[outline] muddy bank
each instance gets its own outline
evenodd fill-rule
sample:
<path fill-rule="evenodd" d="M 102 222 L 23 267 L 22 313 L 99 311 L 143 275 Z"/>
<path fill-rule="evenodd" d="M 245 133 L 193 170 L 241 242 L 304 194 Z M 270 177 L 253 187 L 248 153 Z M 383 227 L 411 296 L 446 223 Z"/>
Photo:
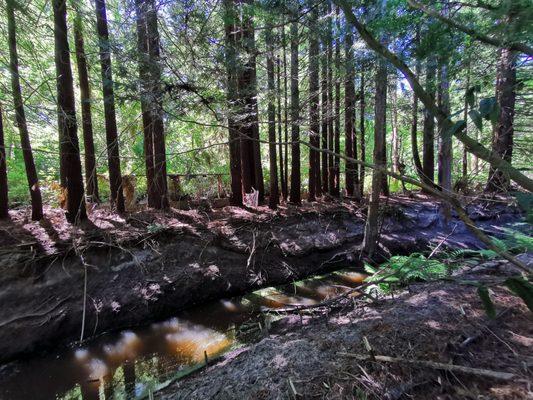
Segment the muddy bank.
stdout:
<path fill-rule="evenodd" d="M 408 289 L 374 303 L 346 300 L 334 310 L 323 308 L 287 316 L 274 324 L 272 331 L 257 343 L 227 354 L 223 360 L 189 377 L 176 382 L 154 395 L 161 399 L 286 399 L 290 398 L 313 399 L 468 399 L 530 399 L 531 367 L 533 353 L 533 317 L 522 301 L 505 289 L 493 288 L 492 295 L 499 317 L 495 320 L 488 320 L 474 286 L 462 284 L 464 280 L 489 283 L 520 272 L 504 261 L 494 261 L 474 268 L 464 268 L 454 274 L 455 281 L 411 284 Z M 369 355 L 363 340 L 366 336 L 375 355 L 422 361 L 429 361 L 514 374 L 510 379 L 493 379 L 470 373 L 451 372 L 406 362 L 360 361 L 345 354 Z M 533 254 L 520 256 L 523 262 L 533 265 Z"/>
<path fill-rule="evenodd" d="M 357 263 L 364 225 L 364 212 L 353 205 L 346 203 L 271 212 L 251 212 L 229 207 L 215 212 L 169 213 L 165 215 L 145 213 L 132 214 L 120 228 L 121 241 L 115 240 L 112 229 L 104 233 L 89 229 L 85 236 L 62 241 L 55 251 L 49 251 L 50 246 L 36 249 L 29 246 L 26 253 L 14 244 L 3 246 L 0 255 L 0 360 L 7 360 L 20 354 L 80 339 L 85 301 L 85 320 L 83 338 L 88 338 L 105 331 L 143 324 L 172 315 L 178 311 L 214 299 L 244 293 L 256 288 L 290 281 L 323 271 Z M 436 205 L 424 198 L 389 200 L 382 229 L 384 247 L 393 254 L 410 252 L 428 247 L 432 241 L 439 242 L 445 238 L 448 245 L 456 247 L 476 247 L 480 245 L 456 219 L 447 225 L 443 224 Z M 488 208 L 479 205 L 470 207 L 470 215 L 488 232 L 497 234 L 497 227 L 520 218 L 519 210 L 502 206 Z M 19 227 L 2 225 L 3 230 L 14 232 Z"/>

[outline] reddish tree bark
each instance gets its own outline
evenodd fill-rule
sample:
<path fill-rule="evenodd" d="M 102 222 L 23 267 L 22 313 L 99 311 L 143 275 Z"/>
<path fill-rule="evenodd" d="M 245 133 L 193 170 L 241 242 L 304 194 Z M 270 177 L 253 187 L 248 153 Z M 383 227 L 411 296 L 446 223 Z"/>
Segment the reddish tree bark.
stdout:
<path fill-rule="evenodd" d="M 12 89 L 14 105 L 24 161 L 31 200 L 32 210 L 32 220 L 40 220 L 43 216 L 42 198 L 39 185 L 37 172 L 33 156 L 25 113 L 20 82 L 18 55 L 17 50 L 16 27 L 14 8 L 14 0 L 6 0 L 6 10 L 8 21 L 8 38 L 10 58 L 10 68 Z"/>
<path fill-rule="evenodd" d="M 105 0 L 95 0 L 96 17 L 102 80 L 102 88 L 104 103 L 104 111 L 107 149 L 111 196 L 110 197 L 110 203 L 119 212 L 125 212 L 124 198 L 122 190 L 122 180 L 120 162 L 118 132 L 117 126 L 113 82 L 111 57 L 107 19 Z"/>
<path fill-rule="evenodd" d="M 67 189 L 67 202 L 66 219 L 71 223 L 77 223 L 87 218 L 85 204 L 83 179 L 77 130 L 73 78 L 70 61 L 70 53 L 67 33 L 66 12 L 66 0 L 53 0 L 55 51 L 55 56 L 57 91 L 58 123 L 60 147 L 60 166 L 62 186 Z"/>

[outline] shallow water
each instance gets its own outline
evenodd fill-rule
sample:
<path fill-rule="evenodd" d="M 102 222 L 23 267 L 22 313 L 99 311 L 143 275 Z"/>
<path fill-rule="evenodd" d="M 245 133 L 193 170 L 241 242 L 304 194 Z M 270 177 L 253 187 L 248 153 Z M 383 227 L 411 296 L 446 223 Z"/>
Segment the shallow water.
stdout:
<path fill-rule="evenodd" d="M 0 400 L 77 399 L 89 400 L 98 399 L 128 399 L 141 396 L 182 370 L 203 364 L 206 358 L 213 358 L 241 344 L 246 336 L 238 333 L 260 325 L 263 321 L 260 312 L 261 308 L 278 308 L 290 305 L 312 305 L 358 286 L 366 276 L 354 271 L 340 271 L 276 288 L 263 289 L 246 296 L 211 303 L 187 310 L 173 318 L 144 327 L 102 336 L 81 347 L 13 363 L 0 367 Z"/>

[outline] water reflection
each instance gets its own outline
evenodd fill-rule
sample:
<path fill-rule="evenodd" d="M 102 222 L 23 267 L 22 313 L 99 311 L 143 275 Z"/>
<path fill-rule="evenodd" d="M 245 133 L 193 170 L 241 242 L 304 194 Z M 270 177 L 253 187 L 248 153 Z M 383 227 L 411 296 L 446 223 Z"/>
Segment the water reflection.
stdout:
<path fill-rule="evenodd" d="M 281 308 L 290 305 L 311 305 L 345 292 L 362 283 L 364 275 L 351 271 L 343 271 L 281 287 L 260 290 L 244 297 L 218 301 L 180 313 L 177 317 L 142 328 L 104 336 L 83 347 L 59 354 L 22 361 L 2 367 L 0 371 L 0 399 L 13 400 L 23 400 L 56 399 L 60 400 L 81 399 L 85 400 L 102 399 L 131 399 L 169 378 L 181 369 L 204 363 L 205 357 L 212 358 L 227 351 L 237 344 L 235 332 L 240 327 L 261 320 L 259 310 L 263 308 Z"/>

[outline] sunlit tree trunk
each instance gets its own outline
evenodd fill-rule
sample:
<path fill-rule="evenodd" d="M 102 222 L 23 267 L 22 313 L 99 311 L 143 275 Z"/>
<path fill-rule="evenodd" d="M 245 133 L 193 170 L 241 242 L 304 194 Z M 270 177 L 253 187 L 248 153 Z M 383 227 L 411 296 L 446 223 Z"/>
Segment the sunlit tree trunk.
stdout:
<path fill-rule="evenodd" d="M 8 218 L 8 191 L 7 168 L 7 161 L 6 156 L 4 135 L 3 124 L 3 113 L 2 106 L 0 103 L 0 219 Z"/>
<path fill-rule="evenodd" d="M 225 59 L 227 75 L 227 92 L 228 114 L 229 152 L 231 181 L 231 191 L 230 204 L 234 206 L 243 206 L 242 185 L 242 178 L 240 146 L 241 140 L 238 126 L 235 120 L 238 94 L 237 81 L 236 37 L 237 32 L 236 27 L 237 17 L 235 7 L 234 0 L 224 0 L 225 51 Z"/>
<path fill-rule="evenodd" d="M 105 0 L 95 0 L 96 20 L 99 48 L 102 82 L 102 90 L 104 102 L 104 110 L 108 163 L 110 183 L 110 203 L 119 212 L 125 212 L 124 197 L 122 191 L 122 182 L 120 162 L 118 131 L 117 126 L 113 82 L 110 45 Z"/>
<path fill-rule="evenodd" d="M 55 52 L 55 57 L 57 93 L 58 124 L 60 148 L 60 168 L 62 185 L 67 191 L 67 202 L 66 219 L 71 223 L 79 222 L 87 218 L 86 213 L 82 172 L 79 144 L 77 132 L 73 78 L 70 60 L 70 53 L 67 33 L 66 10 L 66 0 L 53 0 Z"/>
<path fill-rule="evenodd" d="M 384 60 L 380 58 L 375 80 L 375 103 L 374 134 L 374 143 L 373 162 L 377 167 L 386 167 L 384 150 L 385 145 L 386 123 L 387 74 L 387 67 Z M 380 194 L 382 190 L 383 178 L 384 173 L 377 169 L 373 169 L 371 194 L 365 228 L 363 244 L 364 250 L 369 257 L 373 256 L 377 248 L 379 237 L 379 206 Z"/>
<path fill-rule="evenodd" d="M 277 168 L 276 139 L 276 125 L 275 94 L 276 96 L 275 85 L 274 56 L 272 31 L 272 27 L 270 24 L 266 29 L 265 39 L 267 47 L 267 69 L 268 91 L 268 124 L 269 146 L 269 156 L 270 172 L 269 170 L 270 186 L 269 207 L 272 209 L 276 209 L 278 205 L 279 199 L 278 179 Z"/>
<path fill-rule="evenodd" d="M 82 125 L 84 148 L 84 163 L 85 169 L 86 191 L 88 198 L 93 202 L 99 202 L 98 183 L 97 178 L 95 150 L 93 131 L 91 104 L 91 93 L 90 89 L 87 65 L 87 59 L 85 51 L 82 22 L 82 17 L 78 11 L 75 18 L 74 25 L 75 48 L 79 83 L 82 120 Z"/>
<path fill-rule="evenodd" d="M 18 54 L 17 51 L 16 26 L 14 7 L 14 0 L 6 0 L 6 11 L 8 22 L 8 37 L 10 61 L 10 67 L 12 91 L 17 126 L 19 131 L 22 150 L 31 200 L 32 210 L 32 220 L 40 220 L 43 216 L 42 198 L 38 180 L 38 177 L 33 156 L 25 113 L 21 87 L 20 82 Z"/>
<path fill-rule="evenodd" d="M 315 7 L 311 12 L 309 22 L 309 93 L 309 118 L 310 122 L 309 137 L 310 144 L 315 147 L 320 148 L 320 142 L 319 97 L 319 64 L 318 56 L 319 50 L 318 31 L 318 12 Z M 316 201 L 316 189 L 320 184 L 319 171 L 320 155 L 318 151 L 311 149 L 309 151 L 309 194 L 308 201 Z"/>
<path fill-rule="evenodd" d="M 299 85 L 298 46 L 299 42 L 298 29 L 298 23 L 296 17 L 290 26 L 291 66 L 290 70 L 291 82 L 291 168 L 291 177 L 290 202 L 294 204 L 301 204 L 301 188 L 300 165 L 299 122 Z M 297 15 L 297 10 L 294 11 L 293 16 Z M 293 7 L 298 8 L 294 4 Z"/>
<path fill-rule="evenodd" d="M 492 151 L 498 155 L 507 162 L 511 163 L 512 159 L 514 130 L 514 121 L 516 94 L 516 70 L 517 54 L 505 48 L 499 50 L 499 61 L 497 73 L 496 92 L 496 98 L 499 110 L 499 115 L 493 131 L 492 147 Z M 504 192 L 508 190 L 510 185 L 510 180 L 508 175 L 503 171 L 491 167 L 489 171 L 489 176 L 486 188 L 488 191 L 499 192 Z"/>

